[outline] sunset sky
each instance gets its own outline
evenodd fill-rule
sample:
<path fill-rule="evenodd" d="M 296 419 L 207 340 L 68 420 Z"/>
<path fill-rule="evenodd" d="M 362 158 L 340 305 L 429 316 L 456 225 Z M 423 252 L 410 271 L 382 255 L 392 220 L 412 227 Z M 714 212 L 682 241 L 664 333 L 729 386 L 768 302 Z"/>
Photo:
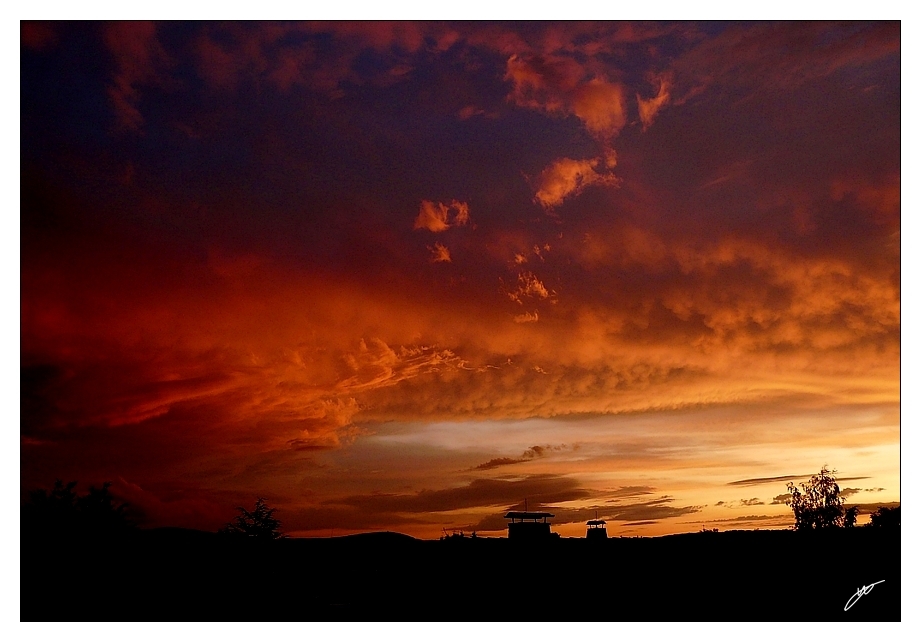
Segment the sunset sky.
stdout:
<path fill-rule="evenodd" d="M 23 23 L 20 30 L 20 229 L 21 492 L 70 480 L 110 487 L 142 525 L 217 529 L 258 496 L 266 497 L 289 536 L 316 536 L 388 529 L 430 539 L 453 527 L 501 537 L 509 508 L 547 510 L 563 536 L 581 536 L 596 511 L 612 535 L 656 535 L 714 528 L 788 528 L 793 522 L 784 487 L 828 467 L 836 470 L 848 504 L 872 505 L 900 501 L 901 199 L 901 48 L 899 23 L 421 23 Z"/>

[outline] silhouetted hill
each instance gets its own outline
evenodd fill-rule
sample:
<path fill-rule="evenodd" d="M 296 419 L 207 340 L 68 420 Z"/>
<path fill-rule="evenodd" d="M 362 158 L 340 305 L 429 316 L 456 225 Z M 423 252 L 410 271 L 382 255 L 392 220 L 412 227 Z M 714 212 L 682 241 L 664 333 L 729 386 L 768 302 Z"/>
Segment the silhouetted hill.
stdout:
<path fill-rule="evenodd" d="M 329 538 L 325 538 L 334 541 L 347 541 L 356 545 L 367 545 L 371 546 L 396 545 L 414 543 L 421 541 L 408 535 L 389 531 L 383 532 L 375 532 L 354 534 Z M 297 540 L 292 538 L 293 541 L 310 541 L 305 539 L 301 539 Z"/>
<path fill-rule="evenodd" d="M 900 531 L 857 527 L 818 534 L 783 531 L 737 531 L 689 534 L 655 538 L 561 539 L 527 546 L 502 538 L 466 538 L 448 541 L 417 540 L 397 533 L 371 533 L 332 538 L 249 541 L 184 529 L 141 531 L 117 541 L 23 542 L 21 561 L 21 616 L 22 620 L 510 620 L 657 620 L 751 620 L 900 620 Z M 844 605 L 860 587 L 884 580 L 845 613 Z"/>

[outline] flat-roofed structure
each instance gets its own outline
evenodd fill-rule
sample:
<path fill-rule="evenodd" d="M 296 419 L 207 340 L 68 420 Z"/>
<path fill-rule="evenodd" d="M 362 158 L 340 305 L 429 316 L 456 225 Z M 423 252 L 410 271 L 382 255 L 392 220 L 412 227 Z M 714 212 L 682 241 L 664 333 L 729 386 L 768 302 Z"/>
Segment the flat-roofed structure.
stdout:
<path fill-rule="evenodd" d="M 602 519 L 595 519 L 587 521 L 587 527 L 586 538 L 590 540 L 601 539 L 607 539 L 606 522 Z"/>
<path fill-rule="evenodd" d="M 546 520 L 555 516 L 553 514 L 542 512 L 510 511 L 504 517 L 510 520 L 508 527 L 509 539 L 520 540 L 540 540 L 553 538 L 553 534 L 550 529 L 550 523 Z"/>

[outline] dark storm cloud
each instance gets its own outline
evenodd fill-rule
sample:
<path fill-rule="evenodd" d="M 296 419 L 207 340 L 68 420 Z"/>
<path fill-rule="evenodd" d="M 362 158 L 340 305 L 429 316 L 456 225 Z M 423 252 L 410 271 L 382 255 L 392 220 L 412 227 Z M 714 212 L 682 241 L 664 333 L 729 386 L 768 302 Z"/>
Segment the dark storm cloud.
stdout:
<path fill-rule="evenodd" d="M 754 486 L 777 482 L 786 482 L 809 478 L 809 475 L 786 475 L 782 476 L 746 479 L 730 482 L 726 485 L 735 486 Z"/>
<path fill-rule="evenodd" d="M 423 490 L 413 494 L 379 494 L 352 496 L 328 501 L 325 504 L 349 506 L 359 510 L 372 510 L 380 512 L 410 513 L 441 512 L 466 508 L 511 505 L 526 496 L 533 505 L 548 504 L 585 498 L 590 494 L 573 478 L 546 474 L 529 476 L 519 480 L 477 479 L 464 486 L 433 491 Z"/>
<path fill-rule="evenodd" d="M 665 496 L 651 501 L 619 505 L 606 508 L 604 519 L 619 521 L 630 521 L 661 520 L 699 512 L 703 506 L 672 506 L 673 498 Z"/>
<path fill-rule="evenodd" d="M 852 505 L 857 507 L 860 515 L 869 515 L 881 508 L 895 508 L 900 506 L 900 501 L 894 502 L 861 503 Z"/>
<path fill-rule="evenodd" d="M 565 448 L 565 444 L 561 446 L 533 446 L 524 451 L 520 457 L 516 458 L 510 458 L 506 457 L 493 459 L 478 465 L 473 468 L 475 470 L 488 470 L 503 466 L 531 461 L 538 458 L 544 457 L 548 450 L 560 450 Z"/>
<path fill-rule="evenodd" d="M 505 457 L 501 458 L 495 458 L 474 467 L 475 470 L 487 470 L 499 467 L 530 461 L 530 459 L 518 458 L 510 458 Z"/>
<path fill-rule="evenodd" d="M 783 516 L 780 517 L 776 515 L 748 515 L 738 517 L 706 520 L 706 523 L 727 523 L 750 522 L 754 522 L 783 519 L 787 518 Z"/>
<path fill-rule="evenodd" d="M 812 474 L 804 475 L 790 475 L 771 477 L 745 479 L 737 481 L 730 482 L 726 485 L 735 486 L 752 486 L 761 485 L 778 482 L 788 482 L 800 480 L 805 481 L 811 478 Z M 836 481 L 840 482 L 867 479 L 867 477 L 836 477 Z"/>
<path fill-rule="evenodd" d="M 652 494 L 655 490 L 655 488 L 650 486 L 624 486 L 612 491 L 607 492 L 606 495 L 611 498 L 632 497 Z"/>
<path fill-rule="evenodd" d="M 579 523 L 584 523 L 593 519 L 603 519 L 607 521 L 630 522 L 634 525 L 658 523 L 662 520 L 700 512 L 701 506 L 672 506 L 673 498 L 664 496 L 647 502 L 630 503 L 613 506 L 608 504 L 596 505 L 575 509 L 553 506 L 551 501 L 529 502 L 528 509 L 532 511 L 545 511 L 553 514 L 552 523 L 557 525 Z M 485 517 L 470 527 L 475 530 L 488 531 L 505 530 L 507 524 L 500 511 Z M 524 510 L 524 502 L 508 506 L 506 510 Z"/>
<path fill-rule="evenodd" d="M 757 498 L 751 498 L 749 499 L 744 499 L 733 501 L 720 501 L 716 502 L 715 506 L 723 506 L 729 508 L 742 507 L 746 507 L 765 504 L 764 502 Z"/>

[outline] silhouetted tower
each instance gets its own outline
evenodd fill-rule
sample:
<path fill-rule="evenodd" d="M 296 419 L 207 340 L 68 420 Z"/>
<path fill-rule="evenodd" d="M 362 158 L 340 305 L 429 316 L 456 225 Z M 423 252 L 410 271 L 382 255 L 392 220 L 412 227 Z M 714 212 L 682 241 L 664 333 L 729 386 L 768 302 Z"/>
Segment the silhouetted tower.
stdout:
<path fill-rule="evenodd" d="M 605 525 L 607 523 L 602 519 L 595 519 L 587 521 L 587 528 L 586 539 L 590 540 L 607 539 L 607 533 Z"/>
<path fill-rule="evenodd" d="M 508 527 L 508 538 L 520 541 L 530 541 L 550 539 L 555 535 L 551 531 L 547 518 L 553 518 L 553 514 L 542 512 L 510 511 L 504 517 L 510 520 Z"/>

